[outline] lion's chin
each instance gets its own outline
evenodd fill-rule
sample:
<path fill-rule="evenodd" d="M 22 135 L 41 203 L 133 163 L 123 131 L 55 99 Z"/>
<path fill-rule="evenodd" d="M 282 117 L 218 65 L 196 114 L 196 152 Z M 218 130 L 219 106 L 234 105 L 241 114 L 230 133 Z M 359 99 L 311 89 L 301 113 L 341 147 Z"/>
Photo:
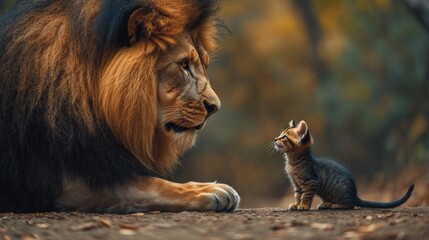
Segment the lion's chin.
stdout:
<path fill-rule="evenodd" d="M 197 130 L 189 130 L 184 132 L 178 133 L 172 132 L 173 136 L 172 137 L 172 141 L 173 143 L 176 147 L 178 153 L 181 154 L 185 153 L 188 150 L 193 147 L 196 141 L 197 135 Z"/>
<path fill-rule="evenodd" d="M 169 142 L 173 145 L 176 150 L 177 154 L 182 154 L 194 146 L 196 140 L 198 129 L 194 128 L 192 128 L 182 131 L 175 131 L 171 128 L 167 127 L 167 125 L 163 125 L 165 126 L 158 128 L 164 137 L 166 141 L 162 142 L 165 143 Z"/>

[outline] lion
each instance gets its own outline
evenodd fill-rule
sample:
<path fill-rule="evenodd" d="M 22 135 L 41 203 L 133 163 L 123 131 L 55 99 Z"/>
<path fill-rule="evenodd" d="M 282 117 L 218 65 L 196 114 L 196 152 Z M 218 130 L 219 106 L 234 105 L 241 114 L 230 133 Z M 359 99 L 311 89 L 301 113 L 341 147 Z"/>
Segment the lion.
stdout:
<path fill-rule="evenodd" d="M 218 17 L 219 3 L 213 0 L 39 0 L 35 1 L 21 1 L 0 18 L 0 145 L 0 212 L 81 211 L 123 213 L 147 211 L 234 211 L 238 206 L 241 198 L 231 186 L 218 183 L 176 183 L 163 179 L 178 163 L 178 157 L 193 146 L 198 131 L 203 128 L 208 117 L 220 109 L 221 103 L 210 84 L 206 69 L 210 62 L 210 57 L 217 48 L 217 37 L 223 22 Z"/>

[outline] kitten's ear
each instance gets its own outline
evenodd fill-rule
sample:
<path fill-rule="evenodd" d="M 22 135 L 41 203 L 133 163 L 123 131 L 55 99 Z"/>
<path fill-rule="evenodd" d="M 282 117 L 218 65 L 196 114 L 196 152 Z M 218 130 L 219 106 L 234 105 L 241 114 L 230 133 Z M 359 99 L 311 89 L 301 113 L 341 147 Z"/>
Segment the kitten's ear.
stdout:
<path fill-rule="evenodd" d="M 301 143 L 305 143 L 310 139 L 310 135 L 307 123 L 305 121 L 301 121 L 296 128 L 297 128 L 297 131 L 298 137 Z"/>
<path fill-rule="evenodd" d="M 291 128 L 295 128 L 296 126 L 294 119 L 293 121 L 292 119 L 289 123 L 289 127 Z"/>

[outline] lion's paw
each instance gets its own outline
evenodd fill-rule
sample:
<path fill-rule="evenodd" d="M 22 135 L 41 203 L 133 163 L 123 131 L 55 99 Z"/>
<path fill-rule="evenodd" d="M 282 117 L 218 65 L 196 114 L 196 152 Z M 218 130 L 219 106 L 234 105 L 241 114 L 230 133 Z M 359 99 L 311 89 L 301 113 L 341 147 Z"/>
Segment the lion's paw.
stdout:
<path fill-rule="evenodd" d="M 211 183 L 213 184 L 208 184 L 200 189 L 199 188 L 200 193 L 197 196 L 197 200 L 199 206 L 197 210 L 202 211 L 218 211 L 216 212 L 229 211 L 227 212 L 233 211 L 237 208 L 240 202 L 240 198 L 237 192 L 231 187 L 225 184 L 221 184 Z"/>

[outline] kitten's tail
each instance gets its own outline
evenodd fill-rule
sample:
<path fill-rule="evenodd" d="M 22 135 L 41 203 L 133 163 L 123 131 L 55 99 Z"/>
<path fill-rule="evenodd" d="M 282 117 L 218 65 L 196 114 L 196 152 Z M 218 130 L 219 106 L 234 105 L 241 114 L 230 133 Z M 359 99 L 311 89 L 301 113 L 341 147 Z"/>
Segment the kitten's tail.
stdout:
<path fill-rule="evenodd" d="M 374 208 L 394 208 L 399 206 L 404 203 L 408 200 L 412 193 L 414 188 L 414 184 L 412 184 L 409 188 L 407 192 L 404 196 L 397 200 L 392 202 L 385 202 L 387 203 L 381 202 L 372 202 L 363 200 L 358 197 L 356 197 L 354 204 L 359 207 Z"/>

